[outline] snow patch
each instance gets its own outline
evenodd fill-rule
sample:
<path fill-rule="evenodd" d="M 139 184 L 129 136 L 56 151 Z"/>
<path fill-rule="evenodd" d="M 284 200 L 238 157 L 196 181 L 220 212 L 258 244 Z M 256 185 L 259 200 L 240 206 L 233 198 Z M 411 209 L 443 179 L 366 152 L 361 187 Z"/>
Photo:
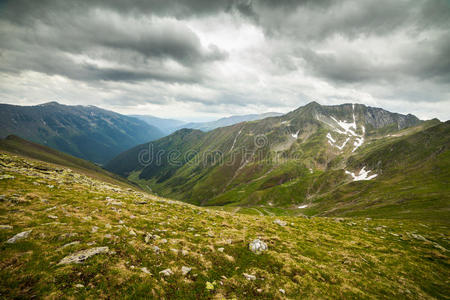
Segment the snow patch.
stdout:
<path fill-rule="evenodd" d="M 364 140 L 364 139 L 362 136 L 357 138 L 356 139 L 353 145 L 354 145 L 354 147 L 352 151 L 353 152 L 354 152 L 363 144 Z"/>
<path fill-rule="evenodd" d="M 329 140 L 330 141 L 333 143 L 335 143 L 336 142 L 333 137 L 332 137 L 330 133 L 329 134 L 328 132 L 327 137 Z"/>
<path fill-rule="evenodd" d="M 328 143 L 342 151 L 347 144 L 350 140 L 350 138 L 355 137 L 355 141 L 353 143 L 354 148 L 353 148 L 352 152 L 355 152 L 364 142 L 365 131 L 365 127 L 361 125 L 362 136 L 356 133 L 357 128 L 356 119 L 354 111 L 354 104 L 352 104 L 352 108 L 353 112 L 352 111 L 353 122 L 344 121 L 338 120 L 334 117 L 330 116 L 333 121 L 340 127 L 340 129 L 322 120 L 316 115 L 316 119 L 320 120 L 331 127 L 333 131 L 339 134 L 348 136 L 347 138 L 341 146 L 335 144 L 336 140 L 332 137 L 330 133 L 327 134 Z"/>
<path fill-rule="evenodd" d="M 355 173 L 345 170 L 345 173 L 352 176 L 354 181 L 370 180 L 376 177 L 377 177 L 378 174 L 374 174 L 369 176 L 370 170 L 366 171 L 364 166 L 360 171 L 358 175 L 355 175 Z"/>
<path fill-rule="evenodd" d="M 290 135 L 294 138 L 297 139 L 298 139 L 298 135 L 300 130 L 298 130 L 294 135 L 294 133 Z"/>
<path fill-rule="evenodd" d="M 297 207 L 300 209 L 306 208 L 309 206 L 306 204 L 305 205 L 301 205 Z"/>

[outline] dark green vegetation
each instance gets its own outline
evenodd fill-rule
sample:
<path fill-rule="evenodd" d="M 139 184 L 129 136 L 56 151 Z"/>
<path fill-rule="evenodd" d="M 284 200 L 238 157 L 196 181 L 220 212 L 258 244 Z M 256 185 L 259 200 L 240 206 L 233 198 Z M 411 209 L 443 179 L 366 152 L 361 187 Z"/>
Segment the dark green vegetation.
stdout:
<path fill-rule="evenodd" d="M 200 131 L 184 129 L 157 141 L 138 146 L 119 155 L 107 164 L 106 168 L 162 195 L 198 205 L 213 206 L 251 207 L 262 213 L 267 212 L 280 215 L 356 215 L 361 216 L 442 219 L 449 216 L 449 152 L 450 124 L 433 120 L 424 122 L 411 115 L 394 114 L 381 109 L 358 105 L 322 106 L 314 102 L 285 115 L 216 129 L 206 133 Z M 344 171 L 358 174 L 363 167 L 376 178 L 365 181 L 356 181 Z M 144 165 L 139 160 L 139 156 L 146 158 L 152 150 L 153 160 L 144 160 Z M 359 141 L 362 146 L 356 147 Z"/>
<path fill-rule="evenodd" d="M 274 224 L 275 216 L 253 216 L 197 207 L 143 193 L 134 189 L 117 186 L 65 169 L 42 162 L 0 153 L 0 297 L 7 299 L 21 298 L 134 299 L 138 298 L 169 299 L 357 299 L 364 298 L 412 299 L 447 299 L 450 292 L 448 281 L 450 277 L 448 251 L 449 247 L 448 224 L 416 220 L 391 220 L 356 218 L 328 218 L 280 217 L 286 225 Z M 95 247 L 108 247 L 105 253 L 95 255 L 78 264 L 58 265 L 62 259 L 79 251 Z M 248 243 L 258 237 L 268 244 L 268 251 L 258 255 L 248 251 Z M 6 243 L 13 235 L 30 230 L 29 236 L 13 243 Z M 303 170 L 289 165 L 290 177 Z M 166 277 L 160 271 L 171 269 L 172 274 Z M 183 275 L 182 267 L 192 268 L 189 273 Z M 245 273 L 254 276 L 254 280 L 246 280 Z"/>
<path fill-rule="evenodd" d="M 140 120 L 92 106 L 72 106 L 62 105 L 54 102 L 34 106 L 20 106 L 0 104 L 0 138 L 13 134 L 34 142 L 45 145 L 72 155 L 98 163 L 103 164 L 121 152 L 136 145 L 159 138 L 164 135 L 158 128 L 151 126 Z"/>

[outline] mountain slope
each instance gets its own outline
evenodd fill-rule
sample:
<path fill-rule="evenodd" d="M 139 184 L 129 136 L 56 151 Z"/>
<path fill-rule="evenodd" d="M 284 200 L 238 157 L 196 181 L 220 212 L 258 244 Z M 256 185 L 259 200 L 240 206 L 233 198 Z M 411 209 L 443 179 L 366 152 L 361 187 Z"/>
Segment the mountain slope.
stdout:
<path fill-rule="evenodd" d="M 0 274 L 0 293 L 3 298 L 10 299 L 50 298 L 105 299 L 282 299 L 350 299 L 373 298 L 406 299 L 445 299 L 450 293 L 448 282 L 450 274 L 448 266 L 449 232 L 448 225 L 406 220 L 372 220 L 357 218 L 314 218 L 251 216 L 201 208 L 106 183 L 70 170 L 56 170 L 50 165 L 11 155 L 0 154 Z M 257 255 L 248 248 L 257 238 L 268 246 L 266 250 Z"/>
<path fill-rule="evenodd" d="M 137 188 L 133 184 L 122 177 L 115 174 L 111 173 L 92 163 L 79 158 L 77 158 L 48 147 L 28 141 L 16 136 L 10 135 L 4 139 L 0 139 L 0 152 L 17 155 L 53 164 L 59 167 L 69 168 L 83 174 L 114 184 L 123 186 Z"/>
<path fill-rule="evenodd" d="M 266 210 L 279 212 L 275 208 L 289 209 L 288 213 L 298 214 L 302 213 L 313 214 L 330 213 L 332 207 L 318 204 L 319 198 L 328 203 L 334 203 L 324 196 L 339 187 L 349 184 L 355 193 L 359 188 L 358 184 L 382 180 L 384 166 L 377 168 L 369 163 L 360 175 L 363 164 L 354 162 L 363 153 L 374 153 L 383 142 L 394 141 L 420 132 L 427 128 L 441 123 L 436 120 L 424 122 L 411 115 L 401 115 L 357 104 L 347 104 L 336 106 L 322 106 L 313 102 L 281 117 L 277 117 L 220 128 L 205 133 L 197 132 L 192 140 L 190 131 L 181 131 L 153 143 L 142 145 L 121 154 L 106 165 L 107 169 L 144 186 L 149 186 L 157 193 L 199 205 L 263 206 Z M 140 150 L 150 148 L 159 149 L 153 153 L 160 158 L 148 164 L 138 163 L 136 158 Z M 446 147 L 446 138 L 435 137 L 437 147 Z M 446 190 L 440 186 L 435 190 L 437 197 L 445 195 Z M 416 157 L 410 161 L 404 160 L 410 166 L 424 158 Z M 448 207 L 448 202 L 444 201 L 432 209 Z M 352 179 L 372 179 L 372 181 L 359 181 L 352 184 Z M 408 153 L 400 149 L 399 155 L 408 157 Z M 176 138 L 187 145 L 170 142 Z M 394 175 L 401 175 L 401 170 L 397 169 Z M 357 210 L 363 210 L 363 207 L 353 206 Z M 336 214 L 345 211 L 336 209 Z M 434 159 L 440 165 L 442 160 Z M 440 132 L 445 136 L 446 132 Z"/>
<path fill-rule="evenodd" d="M 165 135 L 171 134 L 172 133 L 178 129 L 184 124 L 186 124 L 186 122 L 178 120 L 173 119 L 159 118 L 154 116 L 148 115 L 131 115 L 131 117 L 134 117 L 143 121 L 152 126 L 154 126 L 158 128 L 163 131 Z"/>
<path fill-rule="evenodd" d="M 240 115 L 227 117 L 219 119 L 215 121 L 207 122 L 197 122 L 187 123 L 177 127 L 179 128 L 183 128 L 196 129 L 204 131 L 210 131 L 217 128 L 222 127 L 233 125 L 238 123 L 259 120 L 269 117 L 281 116 L 281 113 L 271 112 L 267 112 L 269 113 L 258 114 Z"/>
<path fill-rule="evenodd" d="M 20 106 L 0 104 L 0 138 L 13 134 L 34 142 L 51 147 L 78 157 L 102 164 L 123 151 L 141 143 L 162 137 L 163 133 L 155 127 L 151 126 L 140 120 L 92 106 L 72 106 L 62 105 L 55 102 L 34 106 Z"/>

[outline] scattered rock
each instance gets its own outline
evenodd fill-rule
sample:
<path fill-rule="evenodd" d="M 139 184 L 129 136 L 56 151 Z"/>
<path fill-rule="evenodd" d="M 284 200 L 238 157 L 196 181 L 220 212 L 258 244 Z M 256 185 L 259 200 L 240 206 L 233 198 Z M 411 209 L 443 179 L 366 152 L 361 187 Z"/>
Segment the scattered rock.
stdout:
<path fill-rule="evenodd" d="M 280 288 L 279 291 L 280 293 L 285 294 L 286 293 L 284 289 Z"/>
<path fill-rule="evenodd" d="M 54 215 L 49 215 L 46 217 L 53 219 L 58 219 L 58 217 Z"/>
<path fill-rule="evenodd" d="M 6 230 L 13 229 L 13 226 L 9 225 L 0 225 L 0 229 Z"/>
<path fill-rule="evenodd" d="M 63 249 L 67 247 L 69 247 L 73 245 L 76 245 L 80 243 L 79 241 L 75 241 L 70 243 L 69 243 L 62 246 L 61 249 Z"/>
<path fill-rule="evenodd" d="M 129 234 L 133 236 L 137 236 L 137 234 L 133 231 L 135 230 L 131 230 L 130 229 Z"/>
<path fill-rule="evenodd" d="M 154 246 L 153 249 L 156 253 L 160 253 L 161 250 L 160 249 L 158 246 Z"/>
<path fill-rule="evenodd" d="M 277 219 L 273 221 L 275 222 L 274 223 L 279 225 L 282 226 L 286 226 L 287 224 L 287 222 Z"/>
<path fill-rule="evenodd" d="M 256 276 L 250 274 L 244 273 L 243 272 L 244 277 L 248 280 L 252 281 L 256 280 Z"/>
<path fill-rule="evenodd" d="M 8 241 L 6 242 L 11 244 L 23 239 L 27 238 L 32 231 L 33 230 L 29 230 L 17 234 L 11 238 L 7 240 Z"/>
<path fill-rule="evenodd" d="M 91 233 L 96 233 L 98 231 L 99 227 L 95 226 L 93 226 L 91 230 Z"/>
<path fill-rule="evenodd" d="M 185 266 L 182 266 L 181 271 L 183 276 L 187 275 L 187 274 L 193 269 Z"/>
<path fill-rule="evenodd" d="M 95 255 L 103 253 L 108 253 L 109 249 L 108 247 L 96 247 L 94 248 L 88 249 L 80 251 L 68 256 L 65 257 L 57 264 L 60 265 L 75 263 L 81 263 L 85 261 L 87 259 Z"/>
<path fill-rule="evenodd" d="M 181 253 L 183 256 L 187 256 L 189 252 L 188 251 L 183 249 L 182 251 L 181 249 Z"/>
<path fill-rule="evenodd" d="M 166 269 L 162 271 L 158 272 L 161 274 L 165 276 L 170 276 L 174 274 L 172 270 L 169 268 L 167 269 Z"/>
<path fill-rule="evenodd" d="M 256 254 L 260 254 L 265 251 L 269 249 L 268 248 L 267 244 L 260 240 L 260 239 L 256 239 L 249 243 L 249 250 Z"/>
<path fill-rule="evenodd" d="M 218 248 L 217 250 L 220 252 L 224 252 L 224 248 Z"/>
<path fill-rule="evenodd" d="M 84 288 L 84 285 L 82 284 L 75 284 L 75 287 L 78 288 Z"/>
<path fill-rule="evenodd" d="M 439 244 L 435 242 L 433 244 L 434 247 L 441 250 L 445 252 L 448 251 L 448 250 Z"/>
<path fill-rule="evenodd" d="M 142 267 L 141 270 L 143 272 L 147 274 L 150 274 L 150 272 L 146 267 Z"/>

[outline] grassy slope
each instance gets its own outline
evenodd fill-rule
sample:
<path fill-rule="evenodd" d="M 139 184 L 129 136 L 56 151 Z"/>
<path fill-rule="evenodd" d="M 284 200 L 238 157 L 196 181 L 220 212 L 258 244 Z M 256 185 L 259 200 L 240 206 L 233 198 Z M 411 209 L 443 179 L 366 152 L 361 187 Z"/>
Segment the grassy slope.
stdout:
<path fill-rule="evenodd" d="M 353 182 L 342 185 L 328 193 L 319 196 L 314 200 L 316 205 L 313 211 L 325 215 L 368 216 L 377 217 L 450 220 L 450 187 L 448 183 L 450 179 L 450 121 L 406 136 L 375 142 L 362 150 L 359 154 L 351 158 L 348 163 L 351 170 L 358 170 L 364 166 L 378 174 L 377 180 Z"/>
<path fill-rule="evenodd" d="M 317 120 L 317 114 L 332 115 L 339 119 L 348 119 L 352 117 L 353 107 L 349 105 L 326 107 L 313 103 L 281 117 L 265 119 L 261 121 L 244 123 L 222 128 L 206 133 L 197 133 L 193 139 L 190 132 L 179 132 L 153 143 L 157 148 L 162 149 L 167 153 L 179 150 L 183 154 L 192 149 L 199 152 L 189 163 L 177 165 L 162 164 L 143 167 L 136 164 L 137 148 L 133 149 L 122 154 L 106 166 L 109 170 L 125 176 L 144 187 L 150 187 L 159 194 L 198 205 L 211 206 L 227 205 L 234 206 L 264 206 L 269 209 L 273 206 L 291 209 L 303 204 L 309 204 L 318 197 L 326 199 L 324 194 L 349 181 L 343 170 L 347 165 L 347 159 L 352 156 L 352 140 L 342 153 L 328 144 L 326 136 L 332 130 L 323 122 Z M 404 126 L 420 125 L 398 131 L 400 124 L 396 123 L 401 116 L 376 109 L 371 109 L 394 119 L 392 125 L 378 128 L 366 123 L 366 138 L 364 146 L 358 152 L 368 149 L 374 149 L 371 145 L 391 134 L 389 141 L 421 131 L 429 126 L 436 125 L 440 121 L 421 122 L 411 115 L 407 117 Z M 232 148 L 236 159 L 232 164 L 214 164 L 204 159 L 206 153 L 211 150 L 217 150 L 224 154 L 224 162 L 230 162 Z M 356 105 L 354 112 L 358 121 L 362 122 L 371 115 L 366 112 L 369 108 Z M 264 135 L 269 142 L 267 146 L 259 149 L 255 148 L 255 138 L 259 135 Z M 289 214 L 299 214 L 303 212 L 310 214 L 322 213 L 323 209 L 329 210 L 333 207 L 324 207 L 319 210 L 315 209 L 282 212 Z M 245 163 L 241 152 L 244 147 L 251 162 Z M 342 145 L 346 137 L 334 134 L 338 144 Z M 299 139 L 294 140 L 290 134 L 298 132 Z M 163 163 L 167 160 L 163 155 Z"/>
<path fill-rule="evenodd" d="M 115 174 L 111 173 L 92 163 L 87 161 L 39 144 L 28 141 L 16 136 L 12 135 L 4 139 L 0 139 L 0 152 L 10 153 L 58 165 L 59 166 L 69 168 L 90 176 L 104 181 L 129 187 L 134 184 L 123 178 Z"/>
<path fill-rule="evenodd" d="M 0 229 L 0 297 L 103 298 L 230 299 L 335 298 L 401 298 L 410 299 L 447 298 L 450 293 L 448 282 L 450 276 L 448 250 L 449 246 L 448 225 L 404 220 L 379 220 L 282 217 L 289 224 L 283 227 L 273 223 L 275 217 L 242 215 L 196 207 L 108 184 L 73 172 L 55 170 L 48 164 L 14 156 L 0 154 L 0 172 L 15 177 L 0 180 L 0 194 L 5 195 L 0 202 L 0 225 L 12 225 L 12 229 Z M 57 266 L 58 261 L 79 250 L 108 245 L 110 253 L 97 255 L 78 265 Z M 257 236 L 268 244 L 270 250 L 261 255 L 255 255 L 248 250 L 247 244 Z M 14 234 L 33 229 L 29 237 L 14 244 L 4 242 Z M 159 235 L 159 239 L 145 243 L 143 237 L 146 232 Z M 122 206 L 108 206 L 106 196 L 122 202 Z M 166 278 L 158 272 L 169 267 L 175 274 Z M 183 266 L 191 267 L 192 271 L 184 277 L 179 270 Z M 242 273 L 256 275 L 256 281 L 248 281 Z M 213 289 L 207 290 L 207 282 L 212 283 Z M 158 246 L 162 252 L 156 253 L 153 246 Z M 61 248 L 74 241 L 80 242 Z M 145 266 L 150 274 L 142 271 Z"/>

